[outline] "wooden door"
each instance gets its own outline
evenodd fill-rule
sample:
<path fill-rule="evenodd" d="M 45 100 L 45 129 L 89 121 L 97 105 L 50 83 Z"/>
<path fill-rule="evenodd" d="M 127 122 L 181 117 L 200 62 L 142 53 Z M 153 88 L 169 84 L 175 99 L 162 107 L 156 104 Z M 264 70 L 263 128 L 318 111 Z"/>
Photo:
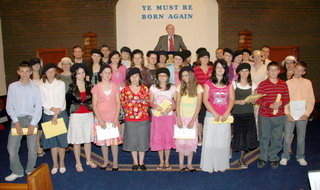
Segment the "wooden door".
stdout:
<path fill-rule="evenodd" d="M 269 58 L 270 60 L 278 62 L 280 64 L 287 56 L 291 55 L 295 56 L 299 61 L 299 46 L 270 46 L 270 54 Z"/>
<path fill-rule="evenodd" d="M 47 64 L 48 63 L 55 63 L 57 66 L 59 62 L 60 62 L 62 58 L 67 56 L 67 48 L 63 48 L 59 49 L 37 49 L 36 52 L 37 57 L 42 61 L 43 65 Z"/>

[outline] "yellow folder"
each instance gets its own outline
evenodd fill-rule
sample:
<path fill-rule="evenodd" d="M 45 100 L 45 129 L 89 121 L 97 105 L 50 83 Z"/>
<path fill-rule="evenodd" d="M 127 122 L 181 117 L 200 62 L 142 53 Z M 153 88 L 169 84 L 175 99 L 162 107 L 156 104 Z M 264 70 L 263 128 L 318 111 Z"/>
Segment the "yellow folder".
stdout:
<path fill-rule="evenodd" d="M 215 118 L 212 118 L 211 123 L 214 124 L 229 124 L 230 122 L 230 124 L 234 122 L 234 120 L 233 116 L 228 116 L 227 120 L 223 122 L 221 120 L 219 121 L 215 121 Z"/>
<path fill-rule="evenodd" d="M 19 134 L 17 132 L 16 128 L 12 128 L 11 131 L 11 135 L 14 136 L 19 136 Z M 23 135 L 27 135 L 28 129 L 29 128 L 22 128 L 23 134 Z M 37 134 L 37 128 L 34 128 L 33 133 L 33 134 Z"/>
<path fill-rule="evenodd" d="M 63 134 L 67 133 L 67 129 L 64 121 L 63 118 L 60 118 L 56 121 L 58 122 L 57 125 L 53 125 L 51 121 L 46 122 L 41 124 L 42 126 L 43 131 L 46 139 L 47 139 Z"/>
<path fill-rule="evenodd" d="M 163 111 L 167 109 L 168 107 L 169 109 L 169 106 L 173 103 L 169 102 L 171 101 L 165 100 L 159 105 L 161 107 Z M 154 116 L 159 117 L 161 116 L 161 112 L 156 110 L 154 110 L 153 113 Z"/>

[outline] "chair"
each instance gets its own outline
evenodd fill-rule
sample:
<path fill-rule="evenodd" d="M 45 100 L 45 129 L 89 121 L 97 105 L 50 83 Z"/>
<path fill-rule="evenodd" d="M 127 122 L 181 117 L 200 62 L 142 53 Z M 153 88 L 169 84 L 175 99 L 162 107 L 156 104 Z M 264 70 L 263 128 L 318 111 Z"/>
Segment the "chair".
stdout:
<path fill-rule="evenodd" d="M 27 177 L 27 184 L 4 183 L 0 183 L 0 190 L 53 190 L 53 188 L 49 168 L 47 163 L 43 163 L 38 167 L 29 175 Z"/>

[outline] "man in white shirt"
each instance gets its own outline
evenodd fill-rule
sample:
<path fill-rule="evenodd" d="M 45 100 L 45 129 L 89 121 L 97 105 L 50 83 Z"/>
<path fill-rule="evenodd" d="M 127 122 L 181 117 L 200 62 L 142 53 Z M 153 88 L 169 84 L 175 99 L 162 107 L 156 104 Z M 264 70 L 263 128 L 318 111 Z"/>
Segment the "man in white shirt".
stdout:
<path fill-rule="evenodd" d="M 272 60 L 268 59 L 270 54 L 270 47 L 268 46 L 263 46 L 261 52 L 262 50 L 262 58 L 265 64 L 268 65 L 271 61 Z"/>
<path fill-rule="evenodd" d="M 154 49 L 156 51 L 161 51 L 159 50 L 166 51 L 175 51 L 186 50 L 187 48 L 185 45 L 181 36 L 175 34 L 175 29 L 174 25 L 170 24 L 169 23 L 166 27 L 166 32 L 167 30 L 168 35 L 164 35 L 160 37 L 158 43 Z"/>

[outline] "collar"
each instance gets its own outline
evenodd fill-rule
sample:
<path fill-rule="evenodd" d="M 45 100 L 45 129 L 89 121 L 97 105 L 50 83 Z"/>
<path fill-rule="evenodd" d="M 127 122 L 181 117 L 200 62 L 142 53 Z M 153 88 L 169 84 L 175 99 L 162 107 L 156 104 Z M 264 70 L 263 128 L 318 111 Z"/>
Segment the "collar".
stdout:
<path fill-rule="evenodd" d="M 31 80 L 32 79 L 30 79 L 27 85 L 22 84 L 21 80 L 18 81 L 18 85 L 23 87 L 30 86 L 32 85 Z"/>

